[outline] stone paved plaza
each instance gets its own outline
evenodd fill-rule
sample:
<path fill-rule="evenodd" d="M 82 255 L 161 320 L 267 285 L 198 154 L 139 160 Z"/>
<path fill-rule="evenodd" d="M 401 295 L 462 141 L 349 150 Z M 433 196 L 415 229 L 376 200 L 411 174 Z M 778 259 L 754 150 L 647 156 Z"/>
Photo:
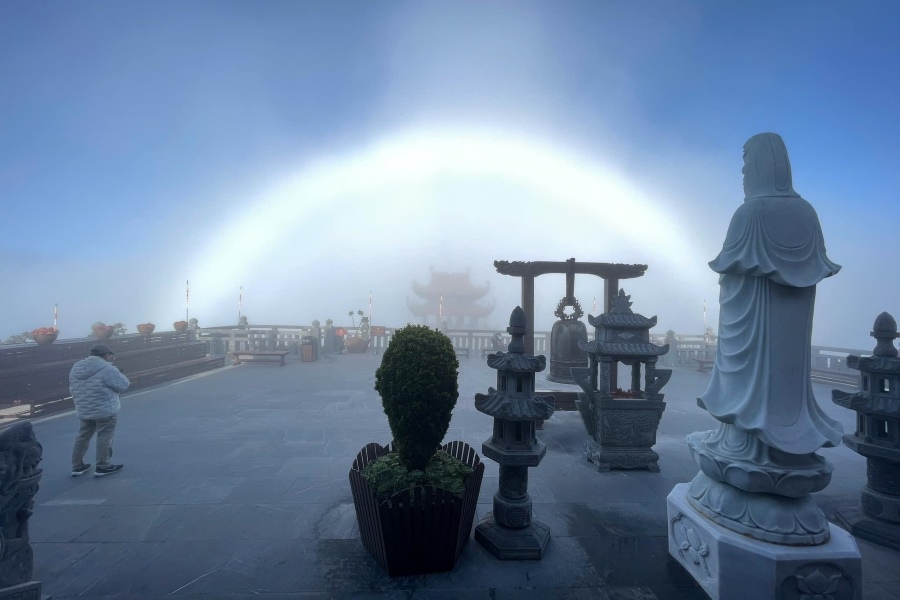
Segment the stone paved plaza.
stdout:
<path fill-rule="evenodd" d="M 536 516 L 551 527 L 552 539 L 542 562 L 498 562 L 471 537 L 454 572 L 396 579 L 388 578 L 361 545 L 347 477 L 355 453 L 368 442 L 388 443 L 391 435 L 373 381 L 380 356 L 369 353 L 326 357 L 314 363 L 291 361 L 287 366 L 241 365 L 125 397 L 115 442 L 115 460 L 127 465 L 122 473 L 104 478 L 70 478 L 70 453 L 78 421 L 71 413 L 36 422 L 35 431 L 44 448 L 44 474 L 31 523 L 36 578 L 52 598 L 218 598 L 327 599 L 412 598 L 417 600 L 606 599 L 703 599 L 707 596 L 667 553 L 665 497 L 676 483 L 689 481 L 697 471 L 683 438 L 692 431 L 713 428 L 717 422 L 696 406 L 695 397 L 705 389 L 709 374 L 677 369 L 665 390 L 667 405 L 659 430 L 660 473 L 626 472 L 599 473 L 580 454 L 587 435 L 576 412 L 557 412 L 538 435 L 547 445 L 546 459 L 529 473 Z M 446 440 L 464 440 L 479 450 L 491 431 L 492 419 L 474 410 L 474 395 L 495 384 L 495 373 L 479 358 L 461 358 L 459 400 Z M 831 486 L 815 496 L 830 519 L 836 507 L 856 505 L 865 476 L 865 459 L 843 446 L 822 451 L 836 466 Z M 860 540 L 866 600 L 900 598 L 900 554 Z M 851 432 L 855 413 L 832 405 L 829 386 L 815 385 L 819 404 Z M 487 459 L 477 520 L 489 510 L 497 484 L 497 464 Z M 93 462 L 93 445 L 86 460 Z"/>

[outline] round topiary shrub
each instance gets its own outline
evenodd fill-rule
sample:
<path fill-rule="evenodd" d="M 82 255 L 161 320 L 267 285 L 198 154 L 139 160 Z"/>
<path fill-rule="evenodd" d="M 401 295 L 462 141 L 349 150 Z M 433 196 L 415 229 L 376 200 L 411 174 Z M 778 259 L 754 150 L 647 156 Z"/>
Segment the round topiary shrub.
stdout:
<path fill-rule="evenodd" d="M 409 325 L 396 332 L 384 353 L 380 367 L 376 371 L 376 389 L 381 397 L 384 411 L 387 416 L 400 463 L 410 471 L 424 471 L 447 432 L 454 407 L 458 398 L 458 361 L 451 340 L 441 332 L 422 325 Z"/>

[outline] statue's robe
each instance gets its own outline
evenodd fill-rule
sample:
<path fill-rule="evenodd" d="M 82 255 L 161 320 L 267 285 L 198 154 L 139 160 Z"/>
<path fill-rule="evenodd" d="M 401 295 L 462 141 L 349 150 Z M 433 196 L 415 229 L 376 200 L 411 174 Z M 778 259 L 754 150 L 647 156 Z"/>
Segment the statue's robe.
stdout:
<path fill-rule="evenodd" d="M 708 264 L 720 275 L 720 311 L 717 355 L 709 387 L 697 402 L 718 420 L 751 434 L 767 445 L 791 454 L 805 454 L 841 443 L 842 425 L 825 414 L 815 401 L 811 380 L 811 341 L 816 285 L 842 268 L 827 258 L 820 222 L 813 207 L 793 191 L 790 181 L 790 168 L 782 140 L 773 134 L 761 134 L 747 142 L 745 176 L 746 202 L 734 213 L 721 254 Z"/>

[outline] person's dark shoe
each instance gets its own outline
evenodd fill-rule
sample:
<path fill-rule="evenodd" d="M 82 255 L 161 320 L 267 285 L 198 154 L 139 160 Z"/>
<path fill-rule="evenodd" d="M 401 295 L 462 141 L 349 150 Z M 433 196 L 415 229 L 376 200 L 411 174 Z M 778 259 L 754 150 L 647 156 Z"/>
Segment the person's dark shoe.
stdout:
<path fill-rule="evenodd" d="M 124 468 L 124 465 L 110 465 L 107 467 L 97 467 L 94 472 L 94 477 L 100 477 L 116 473 L 120 471 Z"/>
<path fill-rule="evenodd" d="M 87 472 L 91 469 L 91 464 L 83 464 L 73 468 L 71 473 L 72 477 L 76 477 L 82 475 Z"/>

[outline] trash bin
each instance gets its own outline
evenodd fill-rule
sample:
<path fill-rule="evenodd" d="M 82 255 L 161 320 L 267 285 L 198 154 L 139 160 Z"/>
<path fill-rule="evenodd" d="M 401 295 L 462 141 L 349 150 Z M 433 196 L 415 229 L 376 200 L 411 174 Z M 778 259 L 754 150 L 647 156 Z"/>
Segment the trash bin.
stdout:
<path fill-rule="evenodd" d="M 316 337 L 310 336 L 303 336 L 301 344 L 301 361 L 306 362 L 312 362 L 318 359 L 318 341 Z"/>

